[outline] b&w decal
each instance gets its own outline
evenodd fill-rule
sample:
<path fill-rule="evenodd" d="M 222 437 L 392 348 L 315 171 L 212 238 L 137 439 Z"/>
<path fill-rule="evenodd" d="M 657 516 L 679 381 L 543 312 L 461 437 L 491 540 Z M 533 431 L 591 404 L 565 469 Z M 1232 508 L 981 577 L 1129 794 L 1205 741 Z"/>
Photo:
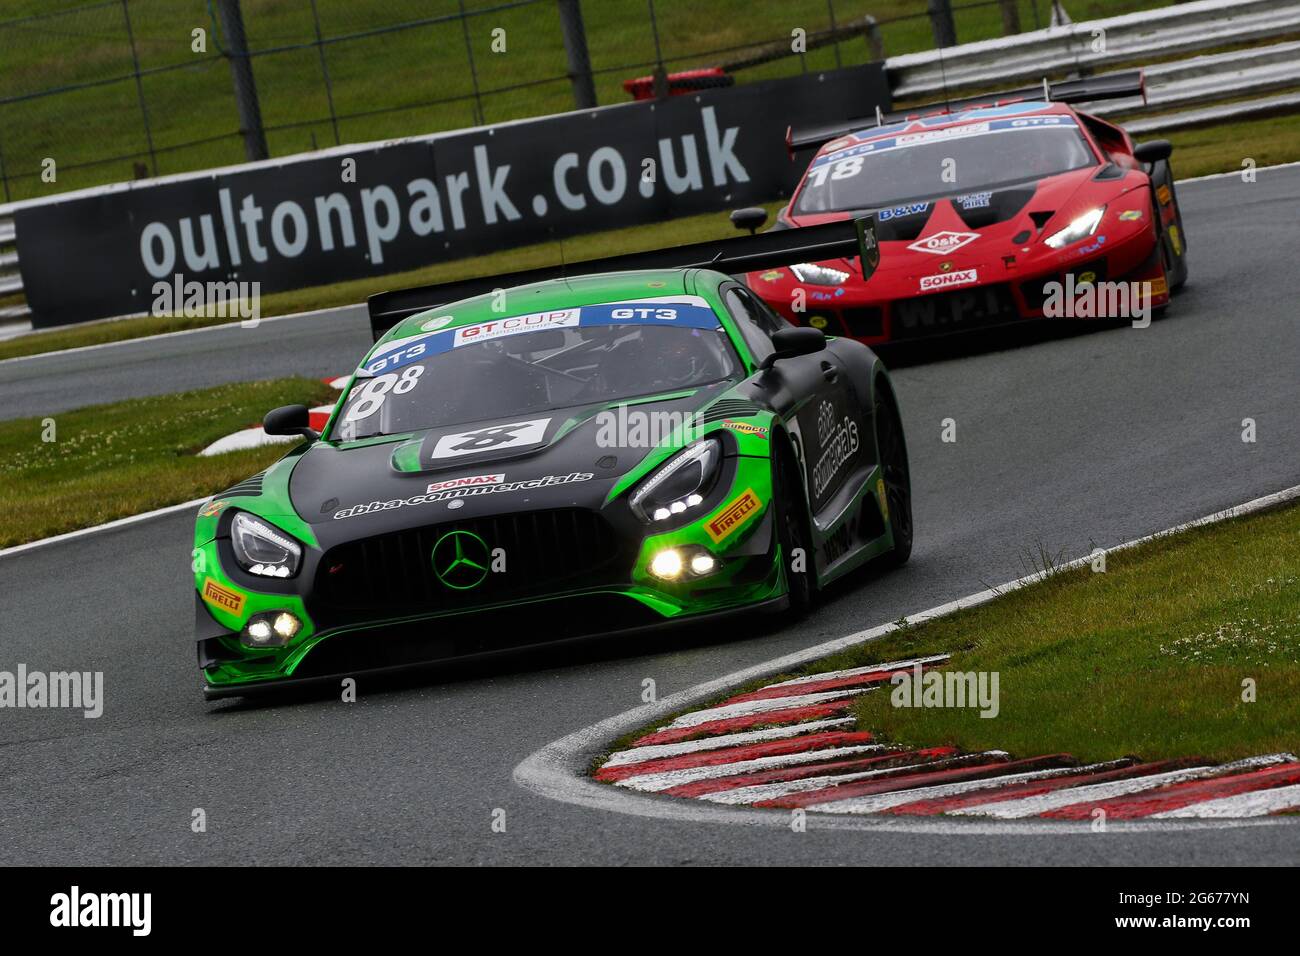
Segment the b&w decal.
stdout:
<path fill-rule="evenodd" d="M 431 460 L 444 460 L 542 443 L 551 418 L 492 425 L 468 431 L 440 436 L 428 455 Z"/>

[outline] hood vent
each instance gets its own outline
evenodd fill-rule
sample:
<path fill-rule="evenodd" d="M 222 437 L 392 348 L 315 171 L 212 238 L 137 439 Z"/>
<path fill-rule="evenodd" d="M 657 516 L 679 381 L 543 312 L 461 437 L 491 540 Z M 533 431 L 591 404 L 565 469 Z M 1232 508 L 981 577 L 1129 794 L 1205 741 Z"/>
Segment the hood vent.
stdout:
<path fill-rule="evenodd" d="M 215 499 L 242 496 L 258 496 L 262 494 L 262 485 L 265 474 L 265 470 L 240 482 L 229 489 L 214 496 Z"/>
<path fill-rule="evenodd" d="M 699 417 L 700 424 L 706 424 L 723 420 L 729 418 L 744 417 L 758 413 L 760 409 L 758 405 L 751 401 L 743 399 L 724 399 L 715 403 L 701 413 Z"/>
<path fill-rule="evenodd" d="M 1047 223 L 1055 214 L 1055 210 L 1047 211 L 1030 212 L 1029 215 L 1034 224 L 1037 229 L 1040 233 Z"/>

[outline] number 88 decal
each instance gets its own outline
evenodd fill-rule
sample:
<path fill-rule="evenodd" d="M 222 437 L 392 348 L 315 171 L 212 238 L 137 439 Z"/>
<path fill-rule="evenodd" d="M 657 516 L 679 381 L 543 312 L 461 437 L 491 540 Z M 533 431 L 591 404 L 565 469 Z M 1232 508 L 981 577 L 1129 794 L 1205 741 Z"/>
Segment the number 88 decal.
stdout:
<path fill-rule="evenodd" d="M 368 417 L 381 409 L 389 393 L 396 395 L 406 394 L 415 388 L 424 370 L 423 365 L 412 365 L 405 369 L 399 377 L 395 372 L 379 376 L 354 390 L 350 400 L 356 399 L 344 418 L 345 422 L 355 422 Z"/>

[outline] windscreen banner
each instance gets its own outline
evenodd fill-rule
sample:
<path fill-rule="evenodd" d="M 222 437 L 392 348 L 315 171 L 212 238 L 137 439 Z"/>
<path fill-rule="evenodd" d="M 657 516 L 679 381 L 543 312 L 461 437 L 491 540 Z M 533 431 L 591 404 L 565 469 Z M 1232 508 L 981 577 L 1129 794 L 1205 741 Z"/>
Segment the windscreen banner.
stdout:
<path fill-rule="evenodd" d="M 561 262 L 563 239 L 574 235 L 730 208 L 788 196 L 810 157 L 790 158 L 785 145 L 787 127 L 841 122 L 891 108 L 883 64 L 879 63 L 382 144 L 373 144 L 195 174 L 19 207 L 14 216 L 24 291 L 37 327 L 155 311 L 156 286 L 253 284 L 265 293 L 398 272 L 514 246 L 556 241 L 555 263 Z"/>

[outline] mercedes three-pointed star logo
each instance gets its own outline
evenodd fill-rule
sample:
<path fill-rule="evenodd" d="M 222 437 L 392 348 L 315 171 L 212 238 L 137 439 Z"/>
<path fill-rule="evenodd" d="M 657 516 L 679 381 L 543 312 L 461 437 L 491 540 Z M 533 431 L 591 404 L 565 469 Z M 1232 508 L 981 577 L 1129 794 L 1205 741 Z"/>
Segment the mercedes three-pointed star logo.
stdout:
<path fill-rule="evenodd" d="M 470 590 L 481 584 L 489 573 L 490 550 L 481 537 L 469 531 L 457 530 L 445 534 L 437 540 L 431 552 L 432 569 L 439 581 L 447 587 L 458 590 Z"/>

